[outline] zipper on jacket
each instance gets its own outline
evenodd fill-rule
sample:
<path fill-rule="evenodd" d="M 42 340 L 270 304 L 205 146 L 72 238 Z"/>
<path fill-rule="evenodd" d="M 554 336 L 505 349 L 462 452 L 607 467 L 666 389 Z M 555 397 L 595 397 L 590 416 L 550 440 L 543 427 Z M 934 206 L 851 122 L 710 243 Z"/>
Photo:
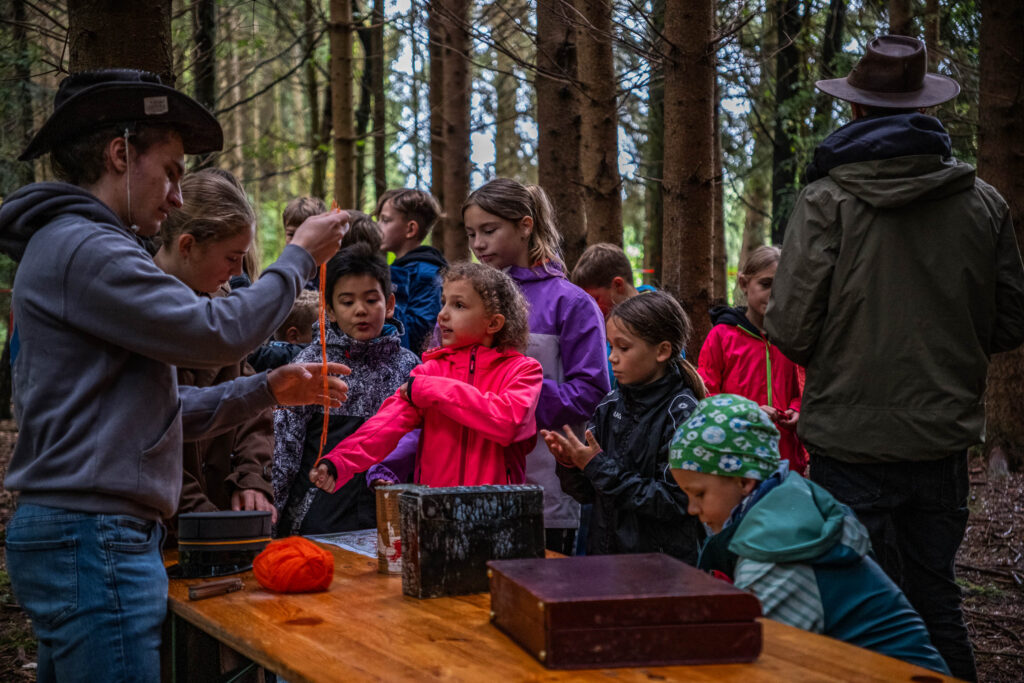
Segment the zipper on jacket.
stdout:
<path fill-rule="evenodd" d="M 459 480 L 460 484 L 464 482 L 466 461 L 466 450 L 468 446 L 468 427 L 463 426 L 460 441 L 460 449 Z M 475 345 L 471 351 L 467 381 L 470 386 L 473 386 L 473 380 L 475 372 L 475 363 L 477 348 Z"/>

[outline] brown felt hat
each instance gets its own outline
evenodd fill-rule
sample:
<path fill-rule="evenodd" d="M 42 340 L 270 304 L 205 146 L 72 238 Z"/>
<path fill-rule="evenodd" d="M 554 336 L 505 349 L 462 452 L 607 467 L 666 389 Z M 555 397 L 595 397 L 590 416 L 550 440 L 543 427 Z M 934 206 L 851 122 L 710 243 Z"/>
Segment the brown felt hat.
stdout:
<path fill-rule="evenodd" d="M 105 69 L 73 74 L 62 80 L 55 96 L 53 113 L 42 126 L 19 157 L 23 162 L 35 158 L 51 150 L 57 145 L 112 124 L 141 123 L 166 126 L 178 131 L 182 138 L 185 154 L 201 154 L 219 150 L 223 147 L 223 132 L 216 119 L 205 107 L 186 95 L 162 83 L 158 75 L 144 71 L 129 69 Z"/>
<path fill-rule="evenodd" d="M 927 54 L 925 44 L 917 38 L 887 35 L 878 37 L 869 42 L 865 54 L 847 77 L 817 81 L 816 86 L 826 93 L 842 100 L 867 106 L 904 109 L 924 108 L 940 104 L 956 97 L 960 91 L 960 85 L 952 79 L 935 73 L 927 73 Z"/>

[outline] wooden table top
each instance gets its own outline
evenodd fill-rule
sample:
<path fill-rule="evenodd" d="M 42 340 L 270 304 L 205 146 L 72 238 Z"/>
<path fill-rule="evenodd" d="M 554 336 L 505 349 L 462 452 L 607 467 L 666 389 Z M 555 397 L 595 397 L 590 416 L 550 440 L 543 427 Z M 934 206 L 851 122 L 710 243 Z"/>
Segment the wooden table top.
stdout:
<path fill-rule="evenodd" d="M 573 671 L 548 670 L 489 621 L 490 594 L 420 600 L 402 595 L 400 577 L 378 574 L 375 560 L 331 546 L 323 546 L 335 555 L 335 579 L 326 593 L 281 595 L 262 589 L 251 572 L 242 575 L 244 590 L 197 601 L 188 601 L 187 588 L 203 580 L 170 580 L 169 605 L 172 612 L 292 683 L 365 680 L 550 681 L 585 681 L 613 679 L 623 681 L 677 680 L 700 681 L 911 681 L 925 683 L 953 680 L 926 669 L 767 619 L 763 619 L 764 650 L 756 662 L 744 664 L 633 668 Z"/>

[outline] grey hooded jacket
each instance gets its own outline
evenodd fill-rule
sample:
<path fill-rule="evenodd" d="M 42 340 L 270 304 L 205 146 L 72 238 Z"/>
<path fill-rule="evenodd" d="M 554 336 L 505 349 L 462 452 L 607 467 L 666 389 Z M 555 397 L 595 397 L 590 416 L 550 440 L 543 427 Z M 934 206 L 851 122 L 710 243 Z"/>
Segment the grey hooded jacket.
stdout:
<path fill-rule="evenodd" d="M 300 247 L 290 246 L 254 285 L 223 298 L 200 298 L 179 280 L 159 270 L 140 241 L 103 203 L 82 188 L 62 183 L 39 183 L 17 190 L 0 207 L 0 250 L 19 262 L 11 304 L 21 343 L 13 368 L 13 388 L 20 433 L 4 486 L 21 492 L 21 501 L 94 513 L 128 514 L 153 520 L 172 516 L 178 502 L 182 479 L 182 442 L 216 434 L 275 402 L 264 373 L 208 388 L 178 387 L 174 367 L 215 368 L 238 362 L 268 337 L 289 312 L 297 293 L 315 269 L 312 257 Z"/>

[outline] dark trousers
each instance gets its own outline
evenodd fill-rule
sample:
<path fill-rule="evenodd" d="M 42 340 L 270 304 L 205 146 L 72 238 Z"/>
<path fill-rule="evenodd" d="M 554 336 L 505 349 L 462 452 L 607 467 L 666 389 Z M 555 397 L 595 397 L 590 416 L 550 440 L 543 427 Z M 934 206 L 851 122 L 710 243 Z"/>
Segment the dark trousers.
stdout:
<path fill-rule="evenodd" d="M 961 609 L 961 591 L 955 580 L 955 557 L 964 536 L 968 515 L 967 501 L 969 484 L 966 452 L 931 461 L 851 464 L 819 454 L 811 454 L 810 478 L 852 509 L 869 533 L 876 560 L 903 592 L 925 622 L 933 643 L 955 676 L 969 680 L 977 679 L 974 656 Z"/>

